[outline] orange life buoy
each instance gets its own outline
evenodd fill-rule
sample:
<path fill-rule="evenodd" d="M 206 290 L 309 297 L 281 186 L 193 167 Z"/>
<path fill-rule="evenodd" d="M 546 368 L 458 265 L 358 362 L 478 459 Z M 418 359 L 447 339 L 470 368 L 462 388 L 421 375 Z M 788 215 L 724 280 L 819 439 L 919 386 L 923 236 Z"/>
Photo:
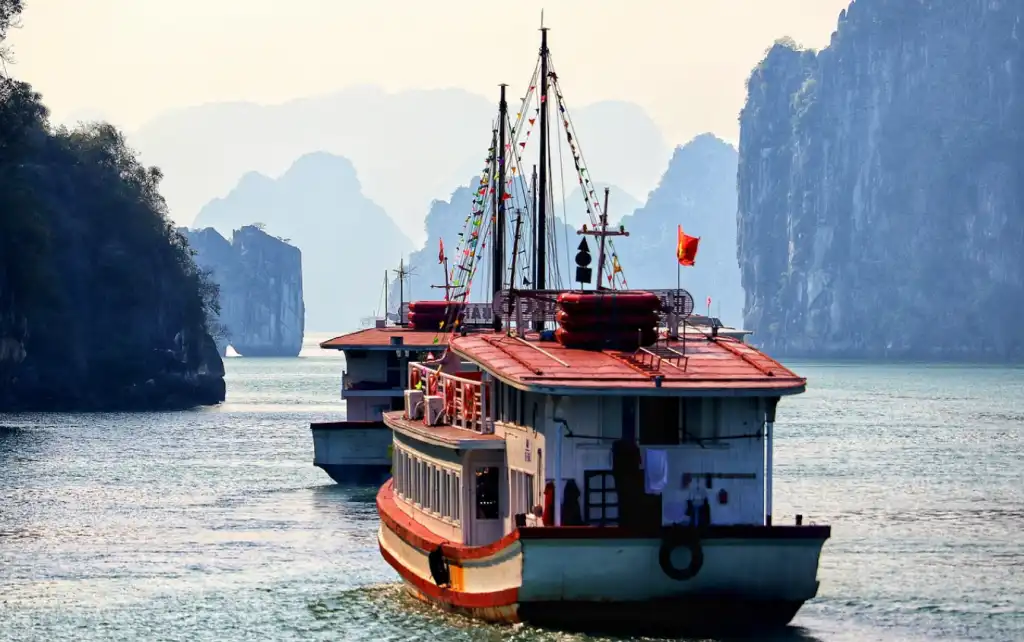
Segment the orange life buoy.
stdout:
<path fill-rule="evenodd" d="M 467 421 L 473 421 L 476 413 L 476 403 L 474 387 L 471 383 L 463 383 L 462 389 L 463 401 L 463 415 Z"/>

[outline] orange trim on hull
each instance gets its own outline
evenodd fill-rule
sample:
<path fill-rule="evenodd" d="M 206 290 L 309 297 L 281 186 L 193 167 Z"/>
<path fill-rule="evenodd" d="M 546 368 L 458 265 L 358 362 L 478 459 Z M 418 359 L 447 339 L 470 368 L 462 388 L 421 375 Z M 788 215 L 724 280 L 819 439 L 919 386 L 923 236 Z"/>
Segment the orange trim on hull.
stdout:
<path fill-rule="evenodd" d="M 518 599 L 518 587 L 500 591 L 481 593 L 462 592 L 440 587 L 422 578 L 406 567 L 393 555 L 387 550 L 381 541 L 379 545 L 382 556 L 399 574 L 407 582 L 426 597 L 447 606 L 470 610 L 481 617 L 498 621 L 518 621 L 504 616 L 494 619 L 495 613 L 487 613 L 496 609 L 506 610 L 517 605 Z"/>
<path fill-rule="evenodd" d="M 427 553 L 434 550 L 440 545 L 446 558 L 453 562 L 490 557 L 519 539 L 519 531 L 515 530 L 493 543 L 483 546 L 466 546 L 461 544 L 448 542 L 432 532 L 405 513 L 396 505 L 393 492 L 393 480 L 389 480 L 379 490 L 376 502 L 381 521 L 400 538 L 409 544 Z"/>

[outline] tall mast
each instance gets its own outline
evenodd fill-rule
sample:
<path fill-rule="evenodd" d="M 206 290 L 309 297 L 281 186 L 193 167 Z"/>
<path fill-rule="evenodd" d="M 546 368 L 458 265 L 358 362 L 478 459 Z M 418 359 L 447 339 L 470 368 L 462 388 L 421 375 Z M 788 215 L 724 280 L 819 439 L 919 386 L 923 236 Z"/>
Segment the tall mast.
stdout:
<path fill-rule="evenodd" d="M 531 217 L 530 254 L 531 260 L 536 256 L 537 246 L 536 242 L 537 238 L 536 232 L 537 226 L 537 183 L 538 179 L 537 166 L 533 165 L 532 171 L 530 192 L 531 196 L 531 202 L 530 213 Z M 533 274 L 534 279 L 536 276 L 536 270 L 534 267 Z M 534 282 L 534 288 L 537 288 Z"/>
<path fill-rule="evenodd" d="M 541 90 L 539 108 L 540 127 L 539 131 L 540 141 L 538 194 L 539 200 L 538 206 L 536 238 L 535 275 L 534 284 L 535 289 L 542 290 L 546 288 L 546 229 L 547 207 L 548 173 L 548 117 L 547 98 L 549 90 L 547 28 L 541 26 L 542 39 L 540 55 L 541 59 Z"/>
<path fill-rule="evenodd" d="M 503 289 L 504 262 L 505 206 L 505 159 L 506 133 L 505 124 L 507 116 L 506 89 L 507 84 L 500 84 L 498 135 L 498 144 L 495 151 L 497 166 L 497 185 L 495 205 L 495 221 L 492 227 L 492 289 L 495 296 Z M 493 319 L 495 330 L 500 329 L 501 319 L 496 311 Z"/>

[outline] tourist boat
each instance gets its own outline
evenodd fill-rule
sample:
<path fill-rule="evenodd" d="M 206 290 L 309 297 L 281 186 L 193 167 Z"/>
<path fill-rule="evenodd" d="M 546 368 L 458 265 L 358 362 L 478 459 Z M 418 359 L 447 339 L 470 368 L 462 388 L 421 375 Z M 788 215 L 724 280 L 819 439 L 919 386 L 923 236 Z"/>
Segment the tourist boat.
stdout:
<path fill-rule="evenodd" d="M 382 412 L 403 408 L 403 394 L 410 361 L 419 362 L 440 354 L 447 344 L 448 335 L 435 325 L 428 331 L 410 324 L 409 304 L 399 292 L 398 312 L 385 314 L 383 318 L 370 317 L 364 320 L 365 328 L 332 338 L 319 344 L 321 349 L 341 351 L 345 357 L 345 370 L 342 374 L 340 395 L 346 404 L 346 420 L 310 423 L 313 440 L 313 463 L 338 484 L 378 486 L 390 477 L 392 432 L 382 421 Z M 474 318 L 491 318 L 491 305 L 471 303 L 467 312 L 471 323 Z M 400 285 L 406 272 L 401 266 L 397 272 Z M 387 301 L 387 278 L 386 274 L 384 297 Z"/>
<path fill-rule="evenodd" d="M 528 622 L 565 629 L 678 632 L 786 625 L 818 589 L 817 568 L 830 526 L 773 521 L 773 438 L 779 399 L 805 391 L 806 380 L 712 322 L 702 326 L 690 323 L 693 299 L 680 288 L 668 296 L 617 287 L 626 281 L 608 237 L 626 234 L 607 225 L 607 206 L 593 201 L 592 227 L 579 232 L 600 242 L 597 283 L 603 285 L 606 265 L 612 287 L 587 290 L 545 289 L 551 269 L 545 262 L 546 197 L 528 218 L 534 230 L 532 289 L 518 287 L 517 250 L 526 216 L 516 218 L 511 270 L 493 270 L 495 324 L 487 331 L 460 326 L 457 309 L 449 309 L 449 338 L 444 358 L 409 365 L 403 408 L 383 412 L 383 421 L 393 432 L 393 477 L 378 490 L 379 550 L 414 596 L 452 611 L 493 622 Z M 504 86 L 496 134 L 478 199 L 467 222 L 464 273 L 472 277 L 491 221 L 492 265 L 503 266 L 506 223 L 505 173 L 522 161 L 516 155 L 537 94 L 542 168 L 546 166 L 547 105 L 555 99 L 576 163 L 580 184 L 593 194 L 548 56 L 547 31 L 543 30 L 539 67 L 506 143 Z M 577 282 L 590 282 L 588 245 L 577 256 Z"/>

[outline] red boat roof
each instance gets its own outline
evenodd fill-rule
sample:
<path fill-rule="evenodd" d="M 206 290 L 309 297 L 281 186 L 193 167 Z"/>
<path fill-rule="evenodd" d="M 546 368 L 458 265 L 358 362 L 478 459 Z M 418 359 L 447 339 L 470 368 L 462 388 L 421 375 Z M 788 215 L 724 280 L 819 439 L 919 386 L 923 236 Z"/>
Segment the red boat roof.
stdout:
<path fill-rule="evenodd" d="M 376 350 L 421 349 L 428 349 L 440 347 L 447 345 L 450 334 L 446 332 L 417 330 L 396 326 L 380 328 L 369 328 L 332 338 L 319 344 L 322 349 L 346 350 L 351 349 Z M 403 342 L 399 345 L 392 342 L 395 337 L 400 337 Z"/>
<path fill-rule="evenodd" d="M 694 395 L 783 395 L 802 393 L 807 381 L 765 354 L 731 337 L 689 336 L 633 352 L 567 348 L 554 341 L 538 341 L 535 335 L 526 339 L 491 333 L 472 333 L 451 338 L 451 348 L 460 356 L 478 364 L 493 375 L 516 388 L 550 393 L 562 390 L 567 394 Z"/>

